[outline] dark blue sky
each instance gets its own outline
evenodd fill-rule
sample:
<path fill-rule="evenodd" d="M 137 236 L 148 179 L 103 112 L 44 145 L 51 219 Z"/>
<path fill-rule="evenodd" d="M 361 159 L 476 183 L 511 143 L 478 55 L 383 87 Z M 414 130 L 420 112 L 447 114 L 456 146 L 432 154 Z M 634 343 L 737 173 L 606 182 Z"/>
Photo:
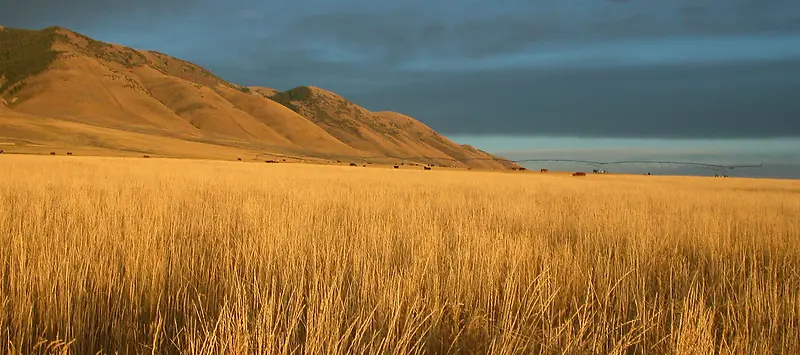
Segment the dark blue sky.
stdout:
<path fill-rule="evenodd" d="M 520 135 L 683 138 L 800 136 L 800 0 L 628 0 L 388 1 L 382 0 L 302 1 L 276 1 L 234 0 L 227 2 L 176 0 L 111 1 L 91 0 L 0 0 L 0 25 L 36 29 L 58 24 L 101 40 L 164 52 L 202 65 L 233 82 L 287 89 L 300 85 L 315 85 L 335 91 L 370 109 L 396 111 L 412 115 L 447 135 Z"/>

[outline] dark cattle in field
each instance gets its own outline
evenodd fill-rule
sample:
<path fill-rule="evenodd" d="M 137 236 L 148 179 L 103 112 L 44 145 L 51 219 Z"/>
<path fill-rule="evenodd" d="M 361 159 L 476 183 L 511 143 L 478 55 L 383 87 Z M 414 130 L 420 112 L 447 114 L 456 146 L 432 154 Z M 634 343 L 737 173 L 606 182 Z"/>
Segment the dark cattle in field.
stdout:
<path fill-rule="evenodd" d="M 548 169 L 540 169 L 540 172 L 545 173 L 549 171 Z"/>
<path fill-rule="evenodd" d="M 586 173 L 584 172 L 576 172 L 571 175 L 573 176 L 586 176 Z"/>
<path fill-rule="evenodd" d="M 2 150 L 0 150 L 0 154 L 4 153 L 4 151 Z"/>
<path fill-rule="evenodd" d="M 242 161 L 242 159 L 241 158 L 237 158 L 237 161 Z"/>
<path fill-rule="evenodd" d="M 50 152 L 50 155 L 56 155 L 56 153 L 54 152 Z"/>
<path fill-rule="evenodd" d="M 398 165 L 394 165 L 393 168 L 395 169 L 399 169 L 399 166 Z"/>
<path fill-rule="evenodd" d="M 471 167 L 467 167 L 467 170 L 471 170 L 472 168 Z"/>
<path fill-rule="evenodd" d="M 348 164 L 351 166 L 357 166 L 357 164 L 353 163 Z"/>
<path fill-rule="evenodd" d="M 424 168 L 424 170 L 431 170 L 431 167 L 426 166 L 422 168 Z"/>
<path fill-rule="evenodd" d="M 278 161 L 272 160 L 265 160 L 266 163 L 278 163 Z"/>
<path fill-rule="evenodd" d="M 150 158 L 150 156 L 148 155 L 144 155 L 143 158 Z"/>
<path fill-rule="evenodd" d="M 72 152 L 67 152 L 67 155 L 71 156 L 72 154 Z"/>

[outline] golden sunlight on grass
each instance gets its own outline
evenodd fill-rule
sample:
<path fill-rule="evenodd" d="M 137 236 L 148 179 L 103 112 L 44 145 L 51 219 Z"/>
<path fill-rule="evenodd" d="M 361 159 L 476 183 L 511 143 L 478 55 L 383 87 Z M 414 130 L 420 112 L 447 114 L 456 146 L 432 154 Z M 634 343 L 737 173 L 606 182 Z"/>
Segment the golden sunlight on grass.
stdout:
<path fill-rule="evenodd" d="M 0 345 L 4 353 L 103 353 L 272 354 L 295 353 L 334 354 L 477 353 L 508 354 L 710 354 L 799 353 L 800 337 L 800 183 L 791 181 L 615 176 L 574 177 L 563 175 L 411 170 L 155 159 L 8 156 L 0 156 Z"/>

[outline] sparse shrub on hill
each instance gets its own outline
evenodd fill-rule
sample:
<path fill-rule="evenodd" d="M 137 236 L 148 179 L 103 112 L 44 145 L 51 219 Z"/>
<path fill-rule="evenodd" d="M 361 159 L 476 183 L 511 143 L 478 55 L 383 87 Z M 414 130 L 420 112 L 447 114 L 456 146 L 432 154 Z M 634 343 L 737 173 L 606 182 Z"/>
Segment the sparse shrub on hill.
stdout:
<path fill-rule="evenodd" d="M 37 31 L 6 28 L 0 31 L 0 76 L 7 78 L 0 86 L 0 94 L 5 93 L 8 89 L 17 90 L 12 95 L 19 91 L 22 87 L 17 84 L 31 76 L 46 70 L 55 59 L 59 53 L 51 48 L 56 36 L 56 27 L 52 27 Z"/>
<path fill-rule="evenodd" d="M 304 86 L 300 86 L 283 92 L 279 92 L 269 97 L 269 98 L 278 103 L 298 113 L 299 108 L 291 103 L 291 101 L 300 101 L 307 100 L 311 97 L 312 93 L 311 89 Z"/>
<path fill-rule="evenodd" d="M 230 83 L 219 77 L 218 77 L 208 70 L 196 64 L 177 58 L 175 58 L 163 53 L 150 50 L 149 52 L 157 59 L 149 63 L 151 67 L 168 76 L 174 76 L 195 83 L 212 88 L 218 84 L 225 85 L 232 88 L 237 89 L 236 85 Z"/>
<path fill-rule="evenodd" d="M 340 128 L 357 136 L 361 137 L 361 133 L 356 122 L 356 118 L 362 115 L 353 104 L 345 99 L 335 105 L 325 98 L 311 99 L 313 95 L 313 90 L 309 87 L 305 86 L 301 86 L 283 92 L 279 92 L 269 97 L 272 100 L 284 106 L 318 124 L 323 123 Z M 292 102 L 304 102 L 308 105 L 303 110 Z M 326 108 L 333 107 L 335 116 L 330 113 Z M 374 129 L 377 128 L 368 121 L 363 119 L 359 120 L 366 122 Z"/>
<path fill-rule="evenodd" d="M 235 89 L 239 91 L 247 94 L 251 94 L 251 89 L 245 86 L 235 84 L 231 84 L 231 86 Z"/>
<path fill-rule="evenodd" d="M 87 54 L 106 61 L 119 63 L 129 68 L 140 66 L 147 64 L 150 61 L 144 55 L 133 49 L 125 47 L 121 49 L 116 48 L 111 44 L 95 40 L 83 34 L 73 32 L 75 36 L 87 42 L 86 47 L 82 48 Z"/>
<path fill-rule="evenodd" d="M 8 90 L 8 95 L 13 97 L 14 96 L 20 92 L 25 86 L 27 83 L 24 81 L 22 81 L 17 84 L 16 84 Z"/>
<path fill-rule="evenodd" d="M 283 92 L 279 92 L 273 95 L 268 97 L 270 99 L 282 105 L 299 114 L 300 109 L 296 105 L 292 104 L 293 97 L 292 91 L 296 89 L 294 89 L 287 91 Z M 302 95 L 298 95 L 296 99 L 300 100 L 299 96 L 300 97 L 306 98 Z"/>
<path fill-rule="evenodd" d="M 99 41 L 95 40 L 89 37 L 79 33 L 75 33 L 76 36 L 86 41 L 87 43 L 87 49 L 96 54 L 97 56 L 102 57 L 106 48 L 110 48 L 112 45 Z"/>

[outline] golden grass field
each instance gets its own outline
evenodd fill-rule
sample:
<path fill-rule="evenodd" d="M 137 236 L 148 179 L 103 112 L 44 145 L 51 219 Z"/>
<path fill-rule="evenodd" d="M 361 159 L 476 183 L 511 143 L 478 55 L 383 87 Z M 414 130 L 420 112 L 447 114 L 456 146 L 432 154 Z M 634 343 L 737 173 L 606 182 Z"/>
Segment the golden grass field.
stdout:
<path fill-rule="evenodd" d="M 608 175 L 580 177 L 558 174 L 394 169 L 192 160 L 12 155 L 0 155 L 0 346 L 4 353 L 99 353 L 274 354 L 303 353 L 326 354 L 484 353 L 501 354 L 757 354 L 800 352 L 800 181 Z"/>

